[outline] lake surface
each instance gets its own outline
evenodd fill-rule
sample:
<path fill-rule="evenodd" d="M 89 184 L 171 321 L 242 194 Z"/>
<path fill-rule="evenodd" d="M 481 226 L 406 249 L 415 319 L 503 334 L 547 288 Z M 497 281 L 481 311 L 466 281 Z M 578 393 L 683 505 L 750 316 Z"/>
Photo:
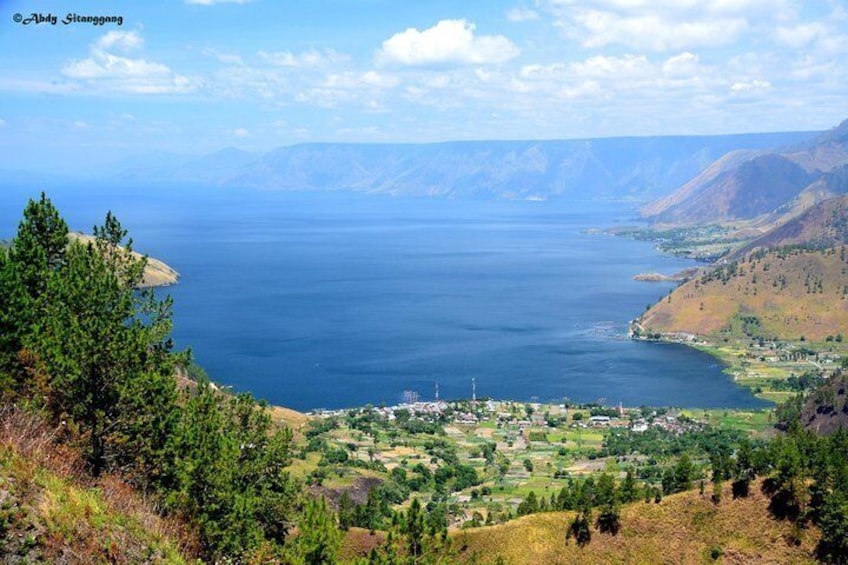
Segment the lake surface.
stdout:
<path fill-rule="evenodd" d="M 300 410 L 401 402 L 405 390 L 417 391 L 421 400 L 433 399 L 436 381 L 443 399 L 471 397 L 471 378 L 476 378 L 477 396 L 546 401 L 598 401 L 608 404 L 749 407 L 765 405 L 726 377 L 714 358 L 682 346 L 628 341 L 626 324 L 674 285 L 632 281 L 633 274 L 651 271 L 673 273 L 693 263 L 659 254 L 650 244 L 584 232 L 626 221 L 633 214 L 626 205 L 582 202 L 463 202 L 447 200 L 407 200 L 347 194 L 300 194 L 175 187 L 156 191 L 66 187 L 49 193 L 73 229 L 89 231 L 111 209 L 129 230 L 137 249 L 169 263 L 181 273 L 181 283 L 167 290 L 175 299 L 175 338 L 179 348 L 189 347 L 214 380 Z M 0 238 L 13 236 L 29 191 L 7 190 L 0 195 Z"/>

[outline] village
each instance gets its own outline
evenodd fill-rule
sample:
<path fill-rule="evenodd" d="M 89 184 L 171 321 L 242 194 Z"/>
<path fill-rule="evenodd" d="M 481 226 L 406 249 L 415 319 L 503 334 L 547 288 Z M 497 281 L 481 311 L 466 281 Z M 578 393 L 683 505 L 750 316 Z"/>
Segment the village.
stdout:
<path fill-rule="evenodd" d="M 314 411 L 312 427 L 321 431 L 310 435 L 310 452 L 293 464 L 293 469 L 329 497 L 338 499 L 343 492 L 359 504 L 367 501 L 368 491 L 381 481 L 411 497 L 443 501 L 450 510 L 450 524 L 456 527 L 482 519 L 496 522 L 510 520 L 531 491 L 537 497 L 548 497 L 577 480 L 584 480 L 604 471 L 622 480 L 628 468 L 644 481 L 656 481 L 675 458 L 651 452 L 650 448 L 619 454 L 622 439 L 641 445 L 665 444 L 703 433 L 717 427 L 745 434 L 757 434 L 773 425 L 768 411 L 715 411 L 616 406 L 611 407 L 596 403 L 587 404 L 524 402 L 488 399 L 420 401 L 411 391 L 403 396 L 406 401 L 397 405 Z M 458 480 L 460 474 L 471 479 Z"/>

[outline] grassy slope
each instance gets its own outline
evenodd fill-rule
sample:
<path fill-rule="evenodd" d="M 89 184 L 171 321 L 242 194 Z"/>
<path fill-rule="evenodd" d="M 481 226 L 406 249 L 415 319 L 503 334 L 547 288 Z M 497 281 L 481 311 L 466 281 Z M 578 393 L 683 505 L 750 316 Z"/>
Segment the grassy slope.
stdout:
<path fill-rule="evenodd" d="M 573 540 L 566 545 L 565 532 L 574 513 L 547 513 L 532 515 L 501 525 L 457 532 L 454 536 L 454 548 L 462 549 L 465 560 L 493 564 L 499 555 L 510 565 L 545 563 L 714 563 L 711 554 L 713 548 L 720 549 L 723 555 L 718 563 L 815 563 L 812 554 L 819 533 L 813 528 L 800 531 L 800 544 L 793 543 L 795 532 L 791 523 L 774 519 L 769 513 L 767 498 L 755 487 L 748 498 L 731 500 L 729 485 L 724 489 L 722 502 L 715 506 L 710 500 L 710 488 L 704 496 L 692 491 L 667 497 L 659 504 L 638 502 L 622 509 L 622 528 L 617 536 L 601 534 L 594 529 L 591 542 L 585 547 L 578 547 Z"/>
<path fill-rule="evenodd" d="M 683 332 L 716 337 L 720 331 L 730 329 L 734 316 L 757 316 L 761 322 L 760 335 L 787 340 L 796 340 L 803 336 L 812 340 L 822 340 L 827 336 L 845 332 L 848 327 L 848 301 L 844 292 L 848 285 L 848 263 L 840 249 L 833 251 L 796 251 L 788 253 L 771 252 L 761 259 L 741 259 L 736 274 L 728 277 L 698 277 L 677 288 L 668 299 L 664 299 L 648 310 L 642 317 L 641 324 L 649 332 Z"/>
<path fill-rule="evenodd" d="M 133 489 L 115 477 L 106 476 L 94 484 L 84 478 L 78 454 L 52 444 L 53 432 L 37 418 L 5 407 L 0 414 L 0 560 L 4 563 L 65 563 L 74 564 L 187 563 L 181 554 L 178 540 L 194 545 L 179 522 L 162 519 L 139 496 Z"/>

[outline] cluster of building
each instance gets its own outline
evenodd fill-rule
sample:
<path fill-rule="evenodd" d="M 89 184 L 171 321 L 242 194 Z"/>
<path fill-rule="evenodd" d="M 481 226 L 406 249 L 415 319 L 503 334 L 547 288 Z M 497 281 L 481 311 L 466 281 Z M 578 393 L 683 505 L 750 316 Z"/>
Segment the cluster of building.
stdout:
<path fill-rule="evenodd" d="M 441 420 L 447 415 L 451 424 L 474 426 L 494 414 L 499 427 L 516 427 L 521 431 L 548 425 L 547 416 L 559 417 L 566 416 L 569 410 L 563 405 L 550 405 L 543 414 L 541 404 L 535 403 L 529 404 L 530 410 L 524 410 L 524 404 L 491 400 L 464 402 L 450 402 L 438 400 L 426 402 L 406 402 L 392 406 L 382 406 L 369 408 L 381 418 L 391 422 L 396 420 L 398 412 L 404 411 L 412 416 L 430 422 Z M 675 433 L 681 433 L 703 427 L 704 423 L 680 418 L 673 413 L 659 415 L 655 413 L 647 417 L 632 418 L 620 405 L 616 416 L 594 415 L 578 421 L 572 420 L 571 426 L 583 428 L 628 428 L 635 432 L 643 432 L 654 426 Z M 320 410 L 312 413 L 319 417 L 342 417 L 348 414 L 349 410 Z M 522 411 L 515 411 L 515 405 L 521 405 Z"/>

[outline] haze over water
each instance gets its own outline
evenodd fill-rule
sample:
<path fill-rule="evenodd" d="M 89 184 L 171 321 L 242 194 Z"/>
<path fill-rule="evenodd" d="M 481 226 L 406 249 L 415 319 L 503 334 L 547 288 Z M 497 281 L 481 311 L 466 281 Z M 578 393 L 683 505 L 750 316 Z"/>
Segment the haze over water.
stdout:
<path fill-rule="evenodd" d="M 137 249 L 167 262 L 181 273 L 181 283 L 167 290 L 175 299 L 175 338 L 179 348 L 189 347 L 214 380 L 296 410 L 401 402 L 404 390 L 417 390 L 422 400 L 432 399 L 437 381 L 442 398 L 470 398 L 472 377 L 476 378 L 478 395 L 503 399 L 596 401 L 603 398 L 607 404 L 750 407 L 765 405 L 730 380 L 712 357 L 681 346 L 632 342 L 626 338 L 627 323 L 674 285 L 632 281 L 633 274 L 650 271 L 672 273 L 693 263 L 659 254 L 651 244 L 584 232 L 628 220 L 632 209 L 622 204 L 578 202 L 498 202 L 404 199 L 344 194 L 303 194 L 180 188 L 156 191 L 66 188 L 48 192 L 73 229 L 89 231 L 111 209 L 129 230 Z M 29 191 L 7 191 L 2 197 L 0 238 L 12 237 Z"/>

